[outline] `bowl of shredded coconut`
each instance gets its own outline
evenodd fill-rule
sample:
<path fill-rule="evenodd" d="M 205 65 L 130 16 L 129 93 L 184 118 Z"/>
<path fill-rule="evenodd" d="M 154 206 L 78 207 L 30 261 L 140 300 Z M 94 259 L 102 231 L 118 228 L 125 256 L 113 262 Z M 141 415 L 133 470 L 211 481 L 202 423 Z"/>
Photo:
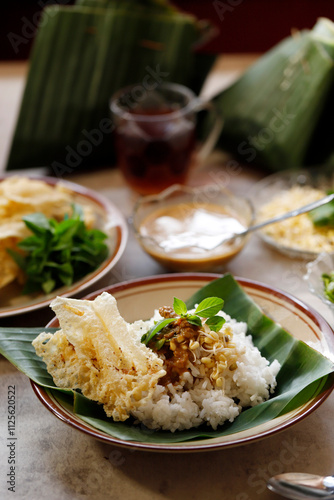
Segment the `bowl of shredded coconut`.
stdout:
<path fill-rule="evenodd" d="M 311 169 L 289 172 L 282 172 L 268 176 L 255 185 L 250 194 L 256 213 L 256 221 L 260 222 L 280 215 L 321 199 L 334 190 L 334 171 L 315 171 Z M 334 203 L 330 203 L 310 212 L 267 226 L 257 233 L 262 240 L 273 248 L 290 257 L 310 260 L 316 258 L 321 252 L 334 253 Z"/>

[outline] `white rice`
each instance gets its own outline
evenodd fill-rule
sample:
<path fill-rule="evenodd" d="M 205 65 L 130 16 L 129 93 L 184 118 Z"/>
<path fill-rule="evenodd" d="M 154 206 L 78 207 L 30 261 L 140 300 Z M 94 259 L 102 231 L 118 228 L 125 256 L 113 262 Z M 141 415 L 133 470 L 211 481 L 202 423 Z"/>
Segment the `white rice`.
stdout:
<path fill-rule="evenodd" d="M 140 422 L 150 429 L 160 429 L 172 431 L 187 429 L 198 426 L 205 423 L 215 429 L 227 421 L 231 422 L 239 415 L 243 408 L 257 405 L 268 399 L 276 387 L 276 376 L 280 368 L 280 363 L 276 360 L 270 364 L 253 344 L 251 336 L 247 334 L 247 323 L 238 322 L 221 311 L 221 314 L 226 320 L 221 331 L 230 332 L 237 353 L 236 368 L 232 370 L 228 369 L 224 370 L 224 381 L 223 388 L 217 388 L 210 377 L 200 372 L 200 357 L 195 363 L 189 363 L 188 371 L 181 375 L 178 385 L 169 384 L 165 387 L 159 384 L 155 387 L 152 397 L 141 404 L 132 414 Z M 140 337 L 161 317 L 156 310 L 153 318 L 147 321 L 138 321 L 130 325 L 132 332 Z"/>

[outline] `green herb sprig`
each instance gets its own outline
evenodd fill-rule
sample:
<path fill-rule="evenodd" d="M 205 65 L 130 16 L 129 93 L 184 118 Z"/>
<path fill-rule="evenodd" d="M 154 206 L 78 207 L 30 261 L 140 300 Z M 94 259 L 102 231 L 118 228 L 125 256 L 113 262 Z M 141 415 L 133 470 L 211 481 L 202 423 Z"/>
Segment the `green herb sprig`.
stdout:
<path fill-rule="evenodd" d="M 219 331 L 225 323 L 225 318 L 216 315 L 222 308 L 224 304 L 224 300 L 216 297 L 209 297 L 200 302 L 193 314 L 188 313 L 186 304 L 180 299 L 174 297 L 173 304 L 174 312 L 180 317 L 185 319 L 190 323 L 197 326 L 202 326 L 202 322 L 201 317 L 206 319 L 206 324 L 214 331 Z M 166 318 L 158 322 L 146 333 L 142 337 L 140 341 L 146 345 L 166 326 L 170 323 L 174 322 L 177 318 Z"/>
<path fill-rule="evenodd" d="M 333 200 L 313 210 L 308 214 L 314 226 L 319 227 L 334 227 L 334 200 Z M 327 191 L 327 195 L 333 194 L 334 191 L 332 190 Z"/>
<path fill-rule="evenodd" d="M 25 274 L 26 280 L 23 292 L 24 294 L 42 291 L 46 294 L 63 285 L 68 286 L 95 269 L 104 261 L 108 254 L 108 247 L 104 242 L 108 236 L 98 229 L 87 229 L 84 221 L 82 208 L 74 203 L 72 217 L 66 215 L 63 220 L 59 222 L 54 219 L 48 219 L 43 213 L 36 213 L 25 216 L 23 220 L 26 226 L 33 234 L 17 244 L 21 252 L 7 249 L 8 252 Z"/>
<path fill-rule="evenodd" d="M 327 298 L 332 302 L 334 303 L 334 271 L 329 274 L 328 273 L 324 273 L 322 274 L 322 278 L 324 286 L 324 293 Z"/>

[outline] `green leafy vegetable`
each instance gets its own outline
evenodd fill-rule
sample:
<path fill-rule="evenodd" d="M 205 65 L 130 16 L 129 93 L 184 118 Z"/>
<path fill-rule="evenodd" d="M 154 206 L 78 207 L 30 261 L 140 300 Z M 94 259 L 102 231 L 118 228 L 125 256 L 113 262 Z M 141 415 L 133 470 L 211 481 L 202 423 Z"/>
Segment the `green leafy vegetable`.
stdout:
<path fill-rule="evenodd" d="M 218 313 L 222 308 L 224 304 L 223 300 L 216 297 L 210 297 L 208 298 L 203 300 L 197 307 L 194 313 L 203 318 L 208 318 L 212 317 Z"/>
<path fill-rule="evenodd" d="M 222 308 L 224 304 L 223 300 L 216 297 L 209 297 L 203 300 L 197 307 L 194 314 L 188 313 L 187 306 L 181 299 L 174 297 L 173 304 L 174 312 L 180 317 L 185 319 L 190 323 L 196 326 L 202 326 L 202 322 L 201 317 L 208 318 L 206 322 L 213 331 L 219 331 L 225 322 L 224 318 L 220 316 L 215 316 Z M 177 318 L 173 317 L 171 318 L 167 318 L 158 322 L 146 333 L 142 336 L 141 341 L 146 345 L 167 325 L 177 320 Z M 164 343 L 161 342 L 160 338 L 155 345 L 156 349 L 160 349 Z"/>
<path fill-rule="evenodd" d="M 324 286 L 324 293 L 327 298 L 332 302 L 334 303 L 334 271 L 329 274 L 328 273 L 324 273 L 322 274 L 322 278 Z"/>
<path fill-rule="evenodd" d="M 156 323 L 154 327 L 153 327 L 146 333 L 142 336 L 141 341 L 143 343 L 146 345 L 153 339 L 155 335 L 159 332 L 168 324 L 175 321 L 175 318 L 166 318 Z"/>
<path fill-rule="evenodd" d="M 334 199 L 328 203 L 317 208 L 309 212 L 309 216 L 316 227 L 334 226 Z M 334 191 L 331 190 L 326 193 L 329 195 L 334 193 Z"/>
<path fill-rule="evenodd" d="M 202 322 L 200 317 L 199 316 L 187 314 L 186 317 L 187 321 L 192 324 L 196 326 L 202 326 Z"/>
<path fill-rule="evenodd" d="M 203 318 L 210 318 L 212 322 L 208 323 L 208 319 L 205 323 L 210 324 L 211 329 L 215 331 L 219 331 L 225 322 L 225 319 L 220 316 L 214 316 L 223 308 L 224 302 L 221 298 L 215 297 L 208 297 L 201 301 L 196 308 L 194 314 L 189 314 L 187 311 L 187 307 L 185 303 L 183 303 L 183 309 L 185 312 L 180 316 L 186 319 L 191 323 L 198 326 L 202 325 L 201 317 Z M 175 301 L 183 302 L 178 299 L 174 298 L 174 310 L 176 313 L 175 306 Z"/>
<path fill-rule="evenodd" d="M 41 290 L 46 294 L 63 285 L 68 286 L 97 268 L 106 258 L 108 254 L 108 247 L 104 242 L 108 235 L 97 229 L 87 229 L 84 221 L 81 206 L 73 205 L 73 217 L 65 216 L 63 221 L 58 222 L 54 219 L 48 219 L 43 213 L 36 213 L 23 217 L 24 223 L 33 234 L 17 244 L 19 251 L 7 250 L 16 263 L 25 272 L 26 282 L 22 293 L 33 293 Z"/>
<path fill-rule="evenodd" d="M 175 297 L 174 296 L 173 307 L 173 308 L 176 314 L 181 315 L 179 316 L 186 315 L 187 313 L 187 307 L 185 303 L 182 300 Z"/>
<path fill-rule="evenodd" d="M 221 330 L 221 329 L 225 322 L 225 320 L 223 317 L 219 316 L 215 316 L 208 318 L 206 322 L 207 325 L 210 326 L 210 329 L 217 332 L 217 331 Z"/>
<path fill-rule="evenodd" d="M 159 339 L 156 343 L 155 346 L 157 350 L 160 350 L 162 348 L 166 341 L 166 339 L 162 338 L 163 339 Z"/>

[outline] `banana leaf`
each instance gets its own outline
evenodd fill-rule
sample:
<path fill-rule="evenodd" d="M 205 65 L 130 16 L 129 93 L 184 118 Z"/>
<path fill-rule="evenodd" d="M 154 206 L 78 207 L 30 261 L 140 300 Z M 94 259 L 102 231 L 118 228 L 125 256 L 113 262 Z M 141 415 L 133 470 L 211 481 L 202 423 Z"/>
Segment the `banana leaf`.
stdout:
<path fill-rule="evenodd" d="M 131 6 L 131 8 L 146 8 L 155 9 L 158 11 L 176 12 L 177 11 L 176 7 L 171 4 L 168 0 L 112 0 L 78 0 L 74 3 L 77 5 L 95 7 L 101 7 L 105 8 L 117 6 Z"/>
<path fill-rule="evenodd" d="M 333 153 L 332 129 L 333 117 L 332 111 L 334 82 L 334 25 L 328 19 L 320 19 L 312 30 L 306 30 L 296 33 L 280 42 L 256 61 L 236 82 L 215 97 L 214 102 L 224 117 L 224 125 L 219 142 L 220 146 L 236 155 L 244 162 L 258 164 L 273 170 L 296 169 L 304 165 L 316 165 L 325 163 L 328 156 L 328 146 Z"/>
<path fill-rule="evenodd" d="M 0 328 L 0 353 L 20 370 L 37 383 L 53 393 L 57 399 L 70 405 L 77 416 L 89 424 L 105 433 L 124 440 L 158 443 L 173 443 L 206 438 L 213 438 L 232 434 L 264 423 L 293 410 L 306 403 L 333 385 L 334 366 L 332 362 L 302 342 L 297 340 L 271 319 L 265 315 L 230 274 L 226 274 L 201 289 L 187 301 L 188 309 L 205 298 L 216 295 L 224 300 L 224 311 L 237 320 L 246 322 L 248 326 L 248 333 L 252 335 L 254 343 L 269 361 L 276 359 L 281 363 L 281 368 L 277 376 L 277 387 L 273 396 L 267 401 L 257 406 L 244 410 L 233 423 L 225 424 L 214 431 L 204 427 L 172 433 L 164 431 L 154 431 L 133 424 L 131 420 L 124 422 L 115 422 L 106 416 L 101 405 L 87 399 L 78 392 L 56 388 L 51 377 L 47 372 L 44 362 L 36 354 L 31 342 L 41 331 L 55 332 L 57 328 Z"/>
<path fill-rule="evenodd" d="M 6 169 L 11 170 L 43 166 L 48 167 L 56 176 L 60 177 L 82 167 L 113 164 L 115 160 L 111 135 L 112 127 L 108 101 L 113 93 L 123 87 L 137 82 L 142 92 L 164 81 L 172 81 L 190 86 L 197 92 L 202 84 L 212 61 L 209 56 L 207 66 L 202 66 L 201 79 L 195 74 L 198 70 L 198 59 L 193 48 L 204 34 L 196 18 L 169 7 L 167 2 L 123 2 L 83 1 L 73 6 L 49 6 L 45 8 L 31 54 L 29 71 Z"/>

